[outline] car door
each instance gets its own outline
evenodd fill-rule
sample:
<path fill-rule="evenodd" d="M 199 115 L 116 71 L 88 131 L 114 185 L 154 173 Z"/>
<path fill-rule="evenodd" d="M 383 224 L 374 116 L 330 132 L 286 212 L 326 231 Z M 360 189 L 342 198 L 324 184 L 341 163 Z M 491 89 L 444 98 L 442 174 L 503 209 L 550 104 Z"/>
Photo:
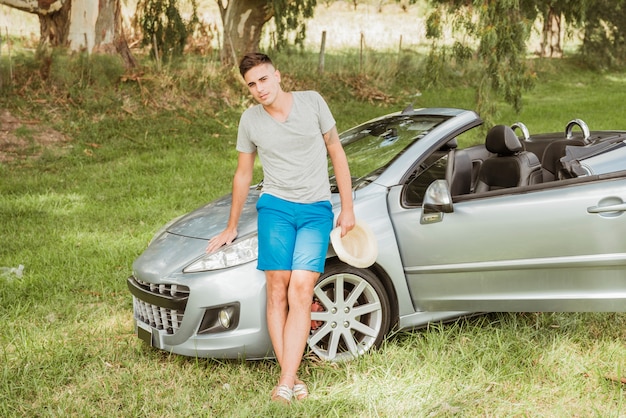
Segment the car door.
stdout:
<path fill-rule="evenodd" d="M 588 178 L 583 181 L 571 180 L 504 192 L 465 196 L 452 203 L 453 211 L 431 221 L 422 220 L 422 206 L 408 207 L 403 203 L 407 185 L 400 185 L 390 190 L 388 204 L 412 299 L 417 310 L 448 311 L 626 311 L 626 216 L 624 203 L 626 199 L 626 172 L 606 178 Z M 429 180 L 440 176 L 431 174 Z"/>

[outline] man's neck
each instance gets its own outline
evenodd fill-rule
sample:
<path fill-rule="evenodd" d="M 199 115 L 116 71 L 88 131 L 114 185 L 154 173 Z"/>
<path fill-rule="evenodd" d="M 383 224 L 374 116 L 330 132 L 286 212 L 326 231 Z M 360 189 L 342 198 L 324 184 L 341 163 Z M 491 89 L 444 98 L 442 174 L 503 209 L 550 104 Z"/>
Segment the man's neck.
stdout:
<path fill-rule="evenodd" d="M 264 107 L 267 113 L 275 119 L 282 122 L 286 121 L 291 111 L 292 105 L 292 97 L 291 93 L 285 92 L 282 90 L 280 90 L 277 96 L 275 101 L 270 105 Z"/>

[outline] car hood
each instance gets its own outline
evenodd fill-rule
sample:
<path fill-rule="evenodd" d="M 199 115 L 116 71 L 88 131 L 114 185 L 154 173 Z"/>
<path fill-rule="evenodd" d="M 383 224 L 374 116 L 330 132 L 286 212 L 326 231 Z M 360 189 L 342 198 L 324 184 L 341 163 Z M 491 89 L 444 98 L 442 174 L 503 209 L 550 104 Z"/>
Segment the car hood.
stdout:
<path fill-rule="evenodd" d="M 213 201 L 178 219 L 166 228 L 169 233 L 192 238 L 207 240 L 224 230 L 228 221 L 232 204 L 232 195 L 228 194 Z M 238 223 L 238 236 L 244 236 L 257 230 L 257 218 L 256 203 L 260 195 L 260 190 L 254 188 L 250 190 Z"/>

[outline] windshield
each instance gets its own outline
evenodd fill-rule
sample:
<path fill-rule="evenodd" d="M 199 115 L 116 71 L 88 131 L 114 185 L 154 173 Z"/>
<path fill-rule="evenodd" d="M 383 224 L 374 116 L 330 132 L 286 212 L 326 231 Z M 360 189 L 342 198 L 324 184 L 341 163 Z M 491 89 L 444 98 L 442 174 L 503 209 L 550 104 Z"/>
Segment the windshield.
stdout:
<path fill-rule="evenodd" d="M 366 123 L 344 132 L 340 136 L 348 161 L 352 178 L 353 188 L 356 190 L 375 180 L 386 168 L 393 161 L 412 144 L 424 136 L 432 129 L 448 118 L 443 116 L 413 115 L 406 115 L 401 114 Z M 329 160 L 329 173 L 331 180 L 331 188 L 337 192 L 334 180 L 334 172 Z"/>

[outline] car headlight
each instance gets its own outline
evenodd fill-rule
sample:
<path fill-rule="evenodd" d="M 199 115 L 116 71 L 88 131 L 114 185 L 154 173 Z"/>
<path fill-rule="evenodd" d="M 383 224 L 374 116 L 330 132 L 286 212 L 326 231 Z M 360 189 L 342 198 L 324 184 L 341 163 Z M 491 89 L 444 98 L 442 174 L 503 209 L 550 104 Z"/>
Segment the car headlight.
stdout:
<path fill-rule="evenodd" d="M 232 267 L 258 259 L 258 238 L 256 233 L 236 241 L 230 245 L 223 247 L 212 253 L 204 255 L 185 268 L 183 271 L 189 273 L 214 270 Z"/>

